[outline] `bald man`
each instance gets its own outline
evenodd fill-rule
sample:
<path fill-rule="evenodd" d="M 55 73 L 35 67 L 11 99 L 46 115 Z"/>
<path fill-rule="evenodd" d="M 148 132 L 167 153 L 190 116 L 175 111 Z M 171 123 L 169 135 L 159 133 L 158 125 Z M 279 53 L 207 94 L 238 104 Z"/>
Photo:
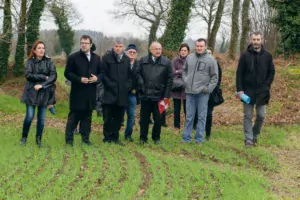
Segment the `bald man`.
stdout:
<path fill-rule="evenodd" d="M 162 56 L 162 45 L 158 42 L 151 42 L 150 49 L 150 54 L 140 59 L 140 72 L 138 78 L 139 91 L 138 93 L 141 100 L 141 112 L 140 135 L 140 143 L 143 144 L 147 142 L 148 138 L 147 138 L 149 126 L 149 121 L 152 112 L 154 119 L 154 125 L 152 131 L 152 139 L 156 145 L 160 143 L 161 124 L 161 117 L 158 106 L 158 102 L 164 99 L 170 99 L 170 92 L 172 88 L 173 77 L 171 61 L 167 58 Z"/>

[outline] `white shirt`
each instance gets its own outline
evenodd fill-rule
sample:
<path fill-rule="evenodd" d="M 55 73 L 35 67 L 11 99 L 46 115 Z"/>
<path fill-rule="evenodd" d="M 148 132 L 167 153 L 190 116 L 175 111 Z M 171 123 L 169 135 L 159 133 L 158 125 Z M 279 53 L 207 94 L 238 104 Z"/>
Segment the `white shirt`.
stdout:
<path fill-rule="evenodd" d="M 86 54 L 86 55 L 89 61 L 90 61 L 91 57 L 91 53 L 89 52 L 87 53 Z"/>
<path fill-rule="evenodd" d="M 154 56 L 152 56 L 152 57 L 153 62 L 157 61 L 156 60 Z"/>

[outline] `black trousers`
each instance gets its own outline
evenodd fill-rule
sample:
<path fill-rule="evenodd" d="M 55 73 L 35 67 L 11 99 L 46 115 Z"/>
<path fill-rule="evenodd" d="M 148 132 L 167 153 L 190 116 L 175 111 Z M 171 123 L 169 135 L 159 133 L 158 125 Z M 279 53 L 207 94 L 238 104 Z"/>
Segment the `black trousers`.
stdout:
<path fill-rule="evenodd" d="M 151 114 L 152 113 L 154 120 L 154 125 L 152 131 L 152 140 L 155 141 L 160 140 L 161 126 L 162 122 L 162 118 L 159 112 L 158 103 L 157 101 L 147 100 L 142 100 L 141 103 L 141 114 L 140 133 L 140 140 L 143 141 L 147 141 L 148 139 L 147 135 L 148 137 L 149 122 Z"/>
<path fill-rule="evenodd" d="M 114 142 L 118 141 L 119 137 L 119 131 L 121 127 L 121 124 L 123 120 L 124 116 L 124 111 L 125 107 L 123 107 L 115 105 L 111 105 L 105 104 L 107 105 L 103 105 L 104 124 L 103 129 L 104 137 L 103 141 L 106 142 Z"/>
<path fill-rule="evenodd" d="M 205 130 L 206 128 L 206 136 L 210 137 L 209 136 L 211 135 L 211 131 L 213 116 L 213 111 L 214 107 L 209 105 L 208 104 L 207 116 Z"/>
<path fill-rule="evenodd" d="M 162 126 L 167 125 L 166 122 L 166 112 L 163 112 L 161 115 L 161 119 L 160 117 L 161 120 L 161 124 Z"/>
<path fill-rule="evenodd" d="M 183 100 L 184 115 L 185 114 L 186 116 L 186 100 L 177 99 L 173 99 L 174 107 L 174 127 L 176 128 L 180 128 L 180 122 L 181 104 Z"/>
<path fill-rule="evenodd" d="M 68 144 L 73 144 L 74 136 L 74 131 L 76 128 L 80 120 L 80 132 L 82 137 L 82 141 L 85 142 L 89 142 L 89 137 L 91 130 L 92 114 L 92 110 L 80 111 L 73 111 L 71 110 L 68 115 L 68 120 L 67 120 L 65 136 L 66 142 Z"/>

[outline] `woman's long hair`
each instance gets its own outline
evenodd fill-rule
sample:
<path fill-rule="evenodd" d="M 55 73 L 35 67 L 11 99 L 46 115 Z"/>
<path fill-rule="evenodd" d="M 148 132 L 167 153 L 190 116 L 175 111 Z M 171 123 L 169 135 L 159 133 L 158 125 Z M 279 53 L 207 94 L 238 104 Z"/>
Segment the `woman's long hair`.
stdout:
<path fill-rule="evenodd" d="M 39 44 L 43 44 L 45 48 L 45 45 L 43 41 L 39 40 L 38 40 L 36 41 L 35 41 L 32 47 L 29 55 L 28 58 L 29 59 L 36 57 L 36 54 L 34 52 Z M 44 55 L 45 57 L 46 53 L 46 51 Z"/>

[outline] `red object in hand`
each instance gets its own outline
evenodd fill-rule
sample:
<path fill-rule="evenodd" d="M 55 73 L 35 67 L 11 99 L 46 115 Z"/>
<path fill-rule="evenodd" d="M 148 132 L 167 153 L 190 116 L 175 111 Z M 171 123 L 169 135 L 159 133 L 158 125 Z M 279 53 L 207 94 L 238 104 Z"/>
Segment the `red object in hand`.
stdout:
<path fill-rule="evenodd" d="M 160 101 L 159 100 L 158 105 L 160 114 L 162 114 L 166 109 L 170 107 L 170 99 L 164 99 Z"/>

